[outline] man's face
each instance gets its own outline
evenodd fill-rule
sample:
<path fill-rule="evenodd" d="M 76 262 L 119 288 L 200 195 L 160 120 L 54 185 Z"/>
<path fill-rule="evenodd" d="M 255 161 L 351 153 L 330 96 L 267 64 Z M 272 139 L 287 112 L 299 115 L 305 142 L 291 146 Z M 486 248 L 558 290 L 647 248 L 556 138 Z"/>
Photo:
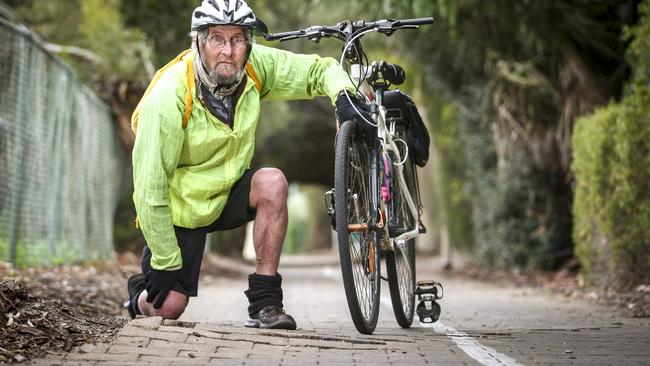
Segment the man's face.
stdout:
<path fill-rule="evenodd" d="M 238 81 L 244 66 L 245 58 L 247 49 L 246 46 L 245 28 L 240 26 L 228 25 L 223 26 L 214 26 L 209 28 L 207 37 L 202 54 L 204 63 L 208 71 L 211 78 L 219 84 L 231 84 Z"/>

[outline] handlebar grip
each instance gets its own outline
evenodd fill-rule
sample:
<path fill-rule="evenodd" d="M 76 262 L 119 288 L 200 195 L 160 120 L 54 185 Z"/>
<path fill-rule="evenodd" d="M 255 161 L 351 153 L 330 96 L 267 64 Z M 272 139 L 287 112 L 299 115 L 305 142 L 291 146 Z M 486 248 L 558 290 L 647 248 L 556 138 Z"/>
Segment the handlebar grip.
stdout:
<path fill-rule="evenodd" d="M 302 31 L 290 31 L 288 32 L 283 32 L 268 34 L 264 36 L 265 39 L 270 41 L 275 40 L 280 40 L 278 39 L 294 36 L 299 36 L 305 33 Z"/>
<path fill-rule="evenodd" d="M 419 25 L 432 24 L 433 22 L 433 17 L 427 17 L 425 18 L 404 19 L 399 20 L 399 24 L 402 25 Z"/>
<path fill-rule="evenodd" d="M 404 69 L 400 66 L 396 64 L 392 64 L 384 61 L 381 70 L 384 79 L 394 85 L 400 85 L 404 82 L 406 77 Z"/>

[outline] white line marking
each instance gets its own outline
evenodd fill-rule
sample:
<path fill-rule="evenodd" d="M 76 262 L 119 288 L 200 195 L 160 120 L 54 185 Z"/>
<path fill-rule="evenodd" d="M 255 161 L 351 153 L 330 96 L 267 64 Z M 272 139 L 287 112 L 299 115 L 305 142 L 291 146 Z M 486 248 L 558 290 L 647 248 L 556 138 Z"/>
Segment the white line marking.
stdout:
<path fill-rule="evenodd" d="M 323 266 L 321 269 L 321 275 L 327 278 L 336 280 L 340 278 L 341 274 L 340 269 L 337 271 L 334 267 L 330 266 Z"/>
<path fill-rule="evenodd" d="M 431 328 L 437 333 L 444 334 L 451 338 L 457 346 L 469 356 L 483 365 L 490 366 L 518 366 L 522 365 L 515 360 L 489 347 L 484 346 L 468 335 L 438 321 L 434 323 L 420 323 L 417 319 L 413 320 L 422 327 Z M 392 303 L 388 298 L 380 297 L 381 304 L 392 310 Z"/>
<path fill-rule="evenodd" d="M 484 346 L 468 335 L 438 321 L 434 323 L 420 323 L 417 319 L 413 320 L 422 327 L 431 328 L 437 333 L 443 334 L 451 338 L 458 347 L 469 356 L 483 365 L 490 366 L 524 366 L 515 360 L 489 347 Z M 330 267 L 326 267 L 321 270 L 321 274 L 325 277 L 335 279 L 339 279 L 341 274 Z M 392 304 L 389 298 L 381 297 L 380 300 L 381 304 L 389 308 L 392 314 Z"/>

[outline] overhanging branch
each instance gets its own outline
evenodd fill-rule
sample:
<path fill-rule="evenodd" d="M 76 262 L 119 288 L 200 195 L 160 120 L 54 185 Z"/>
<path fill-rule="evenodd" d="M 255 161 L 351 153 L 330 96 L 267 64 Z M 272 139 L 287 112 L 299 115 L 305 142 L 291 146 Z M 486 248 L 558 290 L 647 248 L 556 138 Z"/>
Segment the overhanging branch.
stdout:
<path fill-rule="evenodd" d="M 43 43 L 43 47 L 49 52 L 58 53 L 70 54 L 87 60 L 94 63 L 99 63 L 103 60 L 99 56 L 92 52 L 92 51 L 75 46 L 60 45 L 52 43 Z"/>

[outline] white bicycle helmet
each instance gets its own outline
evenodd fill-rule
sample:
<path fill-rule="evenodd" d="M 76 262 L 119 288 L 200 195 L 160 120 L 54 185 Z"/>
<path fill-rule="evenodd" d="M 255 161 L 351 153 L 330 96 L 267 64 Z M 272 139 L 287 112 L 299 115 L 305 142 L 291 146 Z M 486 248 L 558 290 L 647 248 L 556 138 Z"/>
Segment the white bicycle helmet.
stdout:
<path fill-rule="evenodd" d="M 268 33 L 268 29 L 264 23 L 256 17 L 252 10 L 244 0 L 203 0 L 200 6 L 193 11 L 191 25 L 191 30 L 195 31 L 207 26 L 220 25 L 240 25 L 263 34 Z"/>

